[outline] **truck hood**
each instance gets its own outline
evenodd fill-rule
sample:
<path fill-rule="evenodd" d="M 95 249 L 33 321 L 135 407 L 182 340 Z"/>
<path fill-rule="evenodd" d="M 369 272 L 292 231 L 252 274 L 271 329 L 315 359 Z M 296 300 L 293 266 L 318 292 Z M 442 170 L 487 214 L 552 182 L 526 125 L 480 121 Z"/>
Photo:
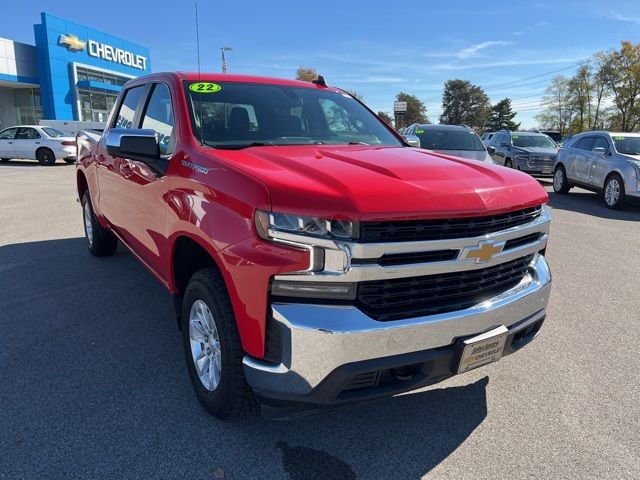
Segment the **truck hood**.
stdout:
<path fill-rule="evenodd" d="M 524 173 L 491 164 L 448 156 L 416 148 L 357 146 L 305 146 L 252 147 L 240 150 L 202 149 L 206 156 L 223 162 L 232 168 L 241 170 L 264 183 L 269 190 L 273 211 L 305 215 L 366 220 L 381 220 L 472 216 L 510 211 L 547 202 L 547 194 L 537 181 Z"/>

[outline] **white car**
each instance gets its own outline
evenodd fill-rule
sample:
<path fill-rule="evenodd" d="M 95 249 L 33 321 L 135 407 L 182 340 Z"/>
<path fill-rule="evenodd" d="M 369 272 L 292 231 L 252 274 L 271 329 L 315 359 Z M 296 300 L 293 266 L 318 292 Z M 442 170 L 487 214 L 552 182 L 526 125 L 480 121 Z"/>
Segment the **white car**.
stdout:
<path fill-rule="evenodd" d="M 62 159 L 68 163 L 74 163 L 76 158 L 76 139 L 70 135 L 52 127 L 32 125 L 25 125 L 6 128 L 0 131 L 0 161 L 5 162 L 11 159 L 31 159 L 36 160 L 43 165 L 53 165 L 57 159 Z"/>

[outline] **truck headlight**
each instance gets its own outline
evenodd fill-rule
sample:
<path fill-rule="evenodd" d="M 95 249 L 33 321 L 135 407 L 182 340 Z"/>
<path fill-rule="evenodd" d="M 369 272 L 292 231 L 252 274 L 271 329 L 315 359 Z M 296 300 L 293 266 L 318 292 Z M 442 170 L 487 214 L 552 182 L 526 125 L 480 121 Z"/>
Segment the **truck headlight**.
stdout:
<path fill-rule="evenodd" d="M 267 212 L 256 209 L 255 218 L 255 222 L 257 233 L 262 238 L 268 240 L 278 238 L 270 232 L 282 232 L 286 233 L 327 239 L 346 240 L 353 240 L 358 238 L 359 232 L 358 221 L 324 219 L 319 217 L 305 216 L 275 212 Z"/>

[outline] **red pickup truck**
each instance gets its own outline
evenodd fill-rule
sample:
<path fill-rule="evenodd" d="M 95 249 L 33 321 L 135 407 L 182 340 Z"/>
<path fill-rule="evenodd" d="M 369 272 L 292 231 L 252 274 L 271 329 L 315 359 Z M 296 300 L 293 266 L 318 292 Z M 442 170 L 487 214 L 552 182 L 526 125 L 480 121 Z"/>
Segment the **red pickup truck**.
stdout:
<path fill-rule="evenodd" d="M 323 411 L 415 389 L 492 362 L 521 348 L 536 336 L 544 319 L 552 281 L 545 257 L 550 218 L 544 189 L 528 175 L 514 170 L 412 148 L 362 103 L 343 90 L 327 86 L 323 80 L 309 82 L 224 74 L 160 73 L 132 80 L 124 86 L 102 136 L 81 132 L 78 137 L 77 188 L 82 207 L 88 250 L 96 256 L 112 255 L 121 241 L 173 295 L 189 373 L 197 398 L 210 413 L 223 419 L 259 402 L 266 417 L 288 417 Z"/>

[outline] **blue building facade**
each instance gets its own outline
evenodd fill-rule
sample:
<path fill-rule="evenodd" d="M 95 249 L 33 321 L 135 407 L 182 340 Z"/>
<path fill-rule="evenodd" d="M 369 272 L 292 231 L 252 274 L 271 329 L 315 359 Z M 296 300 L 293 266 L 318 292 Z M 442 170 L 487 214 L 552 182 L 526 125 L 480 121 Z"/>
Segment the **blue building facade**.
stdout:
<path fill-rule="evenodd" d="M 3 119 L 0 115 L 0 123 L 32 123 L 40 119 L 63 120 L 105 121 L 119 91 L 127 80 L 151 72 L 151 62 L 149 49 L 97 30 L 42 12 L 41 23 L 34 25 L 35 45 L 27 45 L 0 38 L 0 109 L 11 109 L 11 99 L 13 95 L 16 122 L 11 122 L 11 112 L 5 111 Z"/>

